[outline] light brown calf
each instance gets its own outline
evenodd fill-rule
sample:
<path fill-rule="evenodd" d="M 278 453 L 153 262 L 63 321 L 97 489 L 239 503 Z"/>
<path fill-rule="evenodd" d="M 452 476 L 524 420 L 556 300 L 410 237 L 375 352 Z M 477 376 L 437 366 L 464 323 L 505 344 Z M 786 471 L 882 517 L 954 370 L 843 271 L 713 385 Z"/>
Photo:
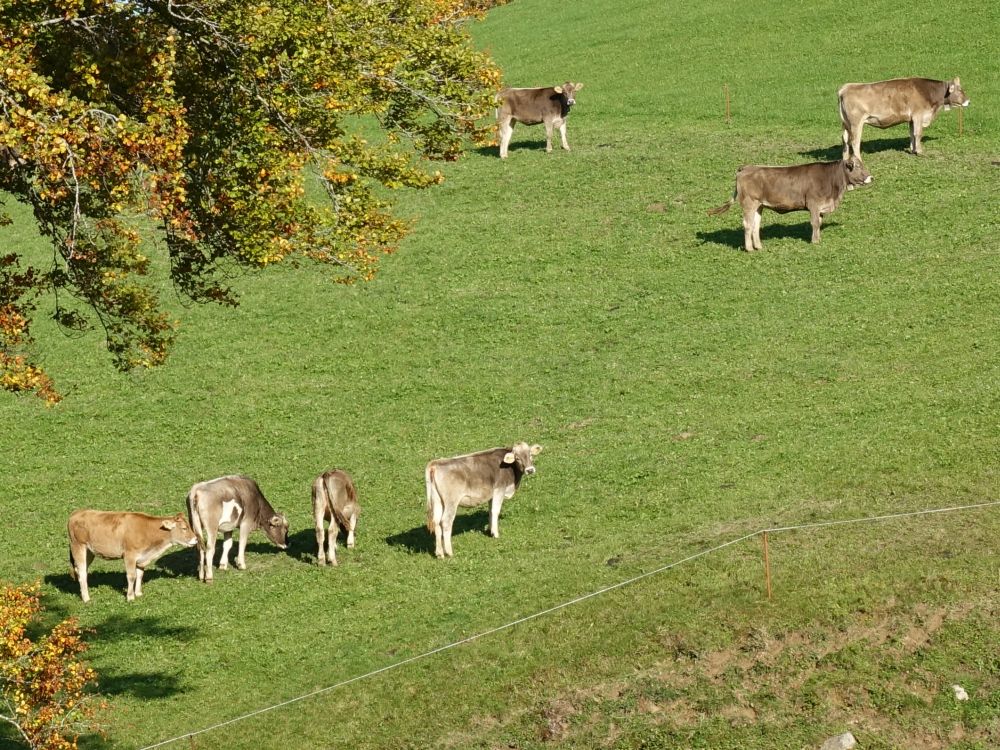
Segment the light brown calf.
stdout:
<path fill-rule="evenodd" d="M 322 474 L 315 479 L 312 486 L 312 504 L 318 550 L 317 559 L 319 565 L 326 565 L 325 540 L 329 549 L 329 562 L 336 567 L 336 543 L 338 531 L 342 529 L 346 534 L 346 546 L 352 549 L 355 545 L 355 528 L 361 510 L 351 476 L 342 470 L 330 470 Z M 325 521 L 329 521 L 328 531 L 324 527 Z"/>
<path fill-rule="evenodd" d="M 173 545 L 192 547 L 198 542 L 197 537 L 182 514 L 164 517 L 131 512 L 112 512 L 82 509 L 72 513 L 68 522 L 68 531 L 70 551 L 70 576 L 79 581 L 81 596 L 85 603 L 90 599 L 87 577 L 89 565 L 95 555 L 107 559 L 124 559 L 127 581 L 127 599 L 131 601 L 142 595 L 142 578 L 145 567 L 155 561 Z"/>

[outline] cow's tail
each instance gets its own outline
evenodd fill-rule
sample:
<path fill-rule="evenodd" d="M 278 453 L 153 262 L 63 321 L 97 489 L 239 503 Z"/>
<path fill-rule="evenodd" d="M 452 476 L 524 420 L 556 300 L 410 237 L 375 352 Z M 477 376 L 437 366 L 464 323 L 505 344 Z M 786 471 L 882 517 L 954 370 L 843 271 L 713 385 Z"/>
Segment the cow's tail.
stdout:
<path fill-rule="evenodd" d="M 199 549 L 207 549 L 207 542 L 203 525 L 202 525 L 198 508 L 197 491 L 193 488 L 189 493 L 187 497 L 188 521 L 198 540 L 198 545 Z"/>
<path fill-rule="evenodd" d="M 435 468 L 432 462 L 427 467 L 425 472 L 427 499 L 427 527 L 429 532 L 434 533 L 436 527 L 440 524 L 443 514 L 443 502 L 436 486 L 435 477 Z"/>
<path fill-rule="evenodd" d="M 72 550 L 72 541 L 69 547 L 69 563 L 70 573 L 69 573 L 71 580 L 77 581 L 77 573 L 76 568 L 73 557 Z"/>
<path fill-rule="evenodd" d="M 736 200 L 737 194 L 735 190 L 732 197 L 729 201 L 728 201 L 720 206 L 708 210 L 707 214 L 711 216 L 721 214 L 729 210 Z"/>

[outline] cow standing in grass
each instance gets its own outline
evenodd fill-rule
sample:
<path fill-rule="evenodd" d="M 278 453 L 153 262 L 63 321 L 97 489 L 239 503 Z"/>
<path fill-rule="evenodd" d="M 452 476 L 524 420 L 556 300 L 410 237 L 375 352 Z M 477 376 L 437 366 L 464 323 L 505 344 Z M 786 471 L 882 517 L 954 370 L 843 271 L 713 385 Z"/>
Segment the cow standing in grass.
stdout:
<path fill-rule="evenodd" d="M 783 167 L 767 166 L 743 166 L 736 173 L 736 186 L 733 196 L 727 203 L 708 211 L 709 215 L 721 214 L 738 201 L 743 211 L 744 247 L 747 252 L 762 248 L 760 237 L 761 214 L 764 207 L 783 213 L 798 210 L 809 210 L 811 219 L 813 243 L 819 243 L 822 217 L 836 209 L 846 191 L 869 182 L 873 179 L 859 158 L 853 158 L 835 162 L 823 162 Z"/>
<path fill-rule="evenodd" d="M 506 159 L 514 125 L 519 122 L 528 125 L 544 123 L 546 132 L 546 153 L 552 152 L 552 135 L 554 127 L 559 129 L 563 149 L 570 150 L 566 134 L 566 126 L 570 110 L 575 103 L 575 94 L 584 87 L 582 83 L 567 82 L 559 86 L 536 88 L 507 88 L 497 93 L 497 118 L 500 141 L 500 159 Z"/>
<path fill-rule="evenodd" d="M 257 528 L 262 529 L 270 540 L 281 549 L 287 549 L 288 522 L 285 516 L 276 512 L 263 495 L 257 483 L 249 477 L 233 475 L 197 483 L 192 486 L 187 498 L 188 512 L 192 527 L 198 538 L 199 554 L 199 579 L 207 583 L 213 581 L 213 562 L 217 534 L 222 531 L 224 539 L 219 565 L 220 570 L 227 569 L 233 531 L 239 529 L 239 542 L 236 566 L 241 570 L 246 568 L 245 550 L 250 533 Z"/>
<path fill-rule="evenodd" d="M 952 106 L 967 107 L 970 101 L 961 87 L 958 76 L 948 82 L 922 78 L 900 78 L 871 83 L 847 83 L 838 90 L 839 105 L 843 128 L 843 159 L 853 155 L 860 158 L 861 133 L 865 123 L 882 129 L 908 122 L 910 133 L 909 150 L 915 154 L 922 154 L 921 138 L 924 128 L 930 125 L 942 109 L 949 110 Z"/>
<path fill-rule="evenodd" d="M 315 479 L 312 486 L 312 505 L 318 550 L 317 559 L 319 565 L 326 565 L 327 561 L 323 541 L 327 542 L 330 564 L 337 566 L 336 543 L 338 531 L 342 529 L 346 535 L 346 546 L 352 549 L 355 545 L 355 528 L 361 509 L 357 501 L 357 493 L 352 479 L 349 474 L 341 470 L 330 470 L 322 474 Z M 323 527 L 328 520 L 328 531 Z"/>
<path fill-rule="evenodd" d="M 124 559 L 127 579 L 127 601 L 142 596 L 142 579 L 145 568 L 161 556 L 173 545 L 194 546 L 199 540 L 183 515 L 162 517 L 132 512 L 114 512 L 83 509 L 72 512 L 67 525 L 70 553 L 70 576 L 79 582 L 81 597 L 84 603 L 89 602 L 88 568 L 95 555 L 107 559 Z"/>
<path fill-rule="evenodd" d="M 523 441 L 508 448 L 502 447 L 471 454 L 434 460 L 428 463 L 425 472 L 427 503 L 428 530 L 435 535 L 435 555 L 440 558 L 453 556 L 451 540 L 452 528 L 458 507 L 473 507 L 490 502 L 490 535 L 499 538 L 499 518 L 503 501 L 513 496 L 524 475 L 533 475 L 536 471 L 532 460 L 543 448 L 539 445 L 530 446 Z"/>

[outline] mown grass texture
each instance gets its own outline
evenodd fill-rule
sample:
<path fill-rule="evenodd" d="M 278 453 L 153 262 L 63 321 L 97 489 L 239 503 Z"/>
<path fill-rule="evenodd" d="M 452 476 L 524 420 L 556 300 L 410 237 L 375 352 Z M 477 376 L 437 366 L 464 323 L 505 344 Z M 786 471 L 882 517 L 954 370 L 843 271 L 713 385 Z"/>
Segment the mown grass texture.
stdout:
<path fill-rule="evenodd" d="M 372 283 L 344 289 L 306 268 L 234 279 L 244 298 L 237 311 L 187 306 L 164 289 L 183 331 L 167 366 L 126 378 L 111 371 L 98 336 L 42 338 L 38 347 L 69 398 L 51 411 L 26 398 L 1 400 L 0 469 L 9 530 L 0 575 L 15 582 L 41 579 L 52 616 L 75 614 L 94 630 L 90 655 L 111 700 L 109 747 L 140 747 L 308 693 L 514 620 L 767 526 L 997 500 L 997 279 L 1000 78 L 996 47 L 1000 10 L 982 2 L 920 7 L 896 2 L 736 3 L 540 2 L 516 0 L 473 29 L 516 86 L 585 82 L 568 125 L 572 152 L 543 153 L 544 131 L 517 126 L 507 162 L 486 148 L 445 167 L 445 185 L 419 194 L 392 193 L 415 230 Z M 194 747 L 519 747 L 806 748 L 849 728 L 865 748 L 993 747 L 1000 743 L 997 511 L 983 511 L 773 537 L 775 600 L 766 602 L 759 541 L 751 540 L 627 587 L 444 653 L 196 737 Z M 289 555 L 253 537 L 246 570 L 219 574 L 212 587 L 197 584 L 194 551 L 170 552 L 148 573 L 143 600 L 127 605 L 120 562 L 94 563 L 91 604 L 84 607 L 67 575 L 65 519 L 78 506 L 176 513 L 192 482 L 232 472 L 250 473 L 293 524 Z M 764 215 L 762 253 L 744 254 L 738 213 L 708 218 L 704 211 L 728 199 L 738 165 L 835 159 L 841 150 L 835 91 L 841 83 L 902 75 L 959 76 L 972 100 L 959 137 L 957 112 L 944 113 L 925 133 L 925 158 L 905 154 L 906 129 L 866 130 L 862 149 L 875 183 L 848 195 L 811 246 L 807 214 Z M 428 459 L 521 440 L 543 443 L 538 469 L 505 508 L 499 541 L 486 537 L 483 511 L 460 514 L 451 561 L 436 561 L 424 525 L 423 468 Z M 354 474 L 363 508 L 357 549 L 340 551 L 338 569 L 316 568 L 309 505 L 311 477 L 335 465 Z M 0 238 L 47 252 L 18 219 Z M 948 685 L 969 686 L 971 702 L 954 703 Z M 724 121 L 723 85 L 730 89 L 732 121 Z"/>

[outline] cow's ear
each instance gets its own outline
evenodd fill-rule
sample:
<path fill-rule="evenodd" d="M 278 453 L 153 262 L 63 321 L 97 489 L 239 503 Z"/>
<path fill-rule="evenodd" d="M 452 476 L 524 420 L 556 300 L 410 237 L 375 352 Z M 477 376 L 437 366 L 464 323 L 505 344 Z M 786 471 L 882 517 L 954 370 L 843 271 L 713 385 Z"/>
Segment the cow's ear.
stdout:
<path fill-rule="evenodd" d="M 176 521 L 173 519 L 165 519 L 160 527 L 166 530 L 172 530 L 176 525 Z"/>
<path fill-rule="evenodd" d="M 583 88 L 583 84 L 581 83 L 577 83 L 574 88 L 577 91 L 581 90 Z"/>
<path fill-rule="evenodd" d="M 269 522 L 271 526 L 277 526 L 281 524 L 281 516 L 275 515 L 271 517 Z"/>
<path fill-rule="evenodd" d="M 554 89 L 555 93 L 559 94 L 563 93 L 563 89 L 562 86 L 555 86 Z"/>
<path fill-rule="evenodd" d="M 533 457 L 537 455 L 542 451 L 542 445 L 536 444 L 531 446 L 530 453 Z"/>
<path fill-rule="evenodd" d="M 855 161 L 853 157 L 845 161 L 845 165 L 848 171 L 853 171 L 855 167 Z"/>
<path fill-rule="evenodd" d="M 953 80 L 946 85 L 945 98 L 949 97 L 951 95 L 956 84 Z"/>
<path fill-rule="evenodd" d="M 503 458 L 502 463 L 507 464 L 513 464 L 516 460 L 516 455 L 512 452 L 507 452 Z"/>

